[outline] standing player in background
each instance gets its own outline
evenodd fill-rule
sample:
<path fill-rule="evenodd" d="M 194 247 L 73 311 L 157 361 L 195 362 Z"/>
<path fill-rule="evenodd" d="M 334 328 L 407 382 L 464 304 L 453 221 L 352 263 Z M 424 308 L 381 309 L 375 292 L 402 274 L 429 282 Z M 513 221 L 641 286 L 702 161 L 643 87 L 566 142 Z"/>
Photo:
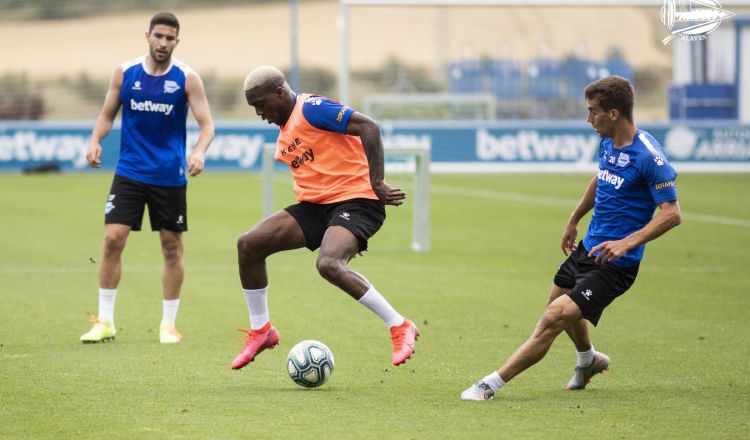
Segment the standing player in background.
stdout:
<path fill-rule="evenodd" d="M 629 82 L 621 77 L 611 76 L 590 84 L 585 91 L 588 107 L 588 121 L 602 138 L 599 149 L 599 169 L 567 222 L 562 239 L 561 247 L 565 255 L 571 254 L 560 267 L 554 279 L 547 307 L 530 338 L 496 371 L 473 384 L 460 395 L 463 400 L 489 400 L 507 382 L 542 359 L 557 336 L 564 330 L 576 346 L 578 362 L 567 388 L 573 390 L 584 389 L 592 377 L 608 368 L 610 361 L 608 356 L 595 350 L 590 340 L 586 320 L 596 326 L 605 307 L 630 288 L 636 278 L 646 243 L 657 238 L 682 222 L 675 185 L 676 173 L 667 160 L 662 148 L 650 134 L 637 128 L 633 120 L 634 92 Z M 576 245 L 578 222 L 593 208 L 594 212 L 584 239 Z M 656 206 L 660 210 L 654 217 Z"/>
<path fill-rule="evenodd" d="M 194 178 L 204 169 L 204 155 L 214 135 L 214 126 L 202 81 L 198 74 L 180 61 L 172 58 L 172 53 L 179 42 L 179 22 L 171 12 L 161 12 L 152 17 L 146 37 L 149 47 L 148 54 L 121 64 L 113 74 L 103 108 L 95 124 L 86 156 L 89 165 L 98 169 L 101 163 L 101 141 L 110 131 L 119 108 L 123 104 L 122 135 L 119 159 L 105 210 L 105 229 L 103 251 L 99 273 L 99 311 L 97 317 L 92 317 L 93 327 L 79 339 L 84 343 L 96 343 L 115 339 L 114 310 L 117 289 L 121 274 L 121 255 L 131 230 L 140 231 L 145 205 L 148 205 L 151 229 L 159 232 L 164 261 L 163 280 L 163 315 L 160 327 L 160 343 L 178 343 L 183 336 L 174 327 L 184 274 L 182 232 L 187 230 L 186 193 L 186 173 Z M 186 163 L 186 125 L 189 106 L 200 127 L 199 137 Z"/>
<path fill-rule="evenodd" d="M 299 202 L 265 219 L 240 237 L 237 244 L 240 277 L 250 316 L 250 327 L 244 347 L 231 365 L 233 369 L 239 369 L 252 362 L 259 353 L 278 344 L 280 335 L 270 322 L 266 296 L 268 287 L 266 258 L 277 252 L 305 247 L 313 251 L 320 248 L 316 263 L 320 275 L 379 316 L 390 330 L 393 349 L 392 363 L 399 366 L 412 356 L 419 332 L 416 326 L 397 312 L 365 277 L 350 269 L 347 264 L 355 255 L 367 249 L 368 240 L 382 225 L 386 216 L 384 205 L 401 205 L 407 195 L 400 189 L 392 187 L 384 181 L 383 149 L 379 126 L 368 117 L 344 105 L 320 96 L 294 93 L 277 67 L 262 66 L 251 71 L 244 81 L 246 102 L 265 120 L 280 127 L 275 158 L 288 164 L 294 178 L 294 191 Z"/>

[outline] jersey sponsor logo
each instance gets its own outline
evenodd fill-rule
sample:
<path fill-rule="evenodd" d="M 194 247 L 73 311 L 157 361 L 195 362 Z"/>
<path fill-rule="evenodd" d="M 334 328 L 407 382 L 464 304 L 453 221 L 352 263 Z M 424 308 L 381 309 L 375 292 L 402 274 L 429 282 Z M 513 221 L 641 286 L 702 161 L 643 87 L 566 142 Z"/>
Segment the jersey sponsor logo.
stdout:
<path fill-rule="evenodd" d="M 348 108 L 349 107 L 346 106 L 342 107 L 338 114 L 336 118 L 336 122 L 341 122 Z"/>
<path fill-rule="evenodd" d="M 655 188 L 656 190 L 660 190 L 668 187 L 672 187 L 676 185 L 675 181 L 673 180 L 671 181 L 663 182 L 655 184 Z"/>
<path fill-rule="evenodd" d="M 141 111 L 162 113 L 166 116 L 169 116 L 174 107 L 173 104 L 158 103 L 148 100 L 139 102 L 132 99 L 130 101 L 130 106 L 131 110 L 137 111 Z"/>
<path fill-rule="evenodd" d="M 630 162 L 629 154 L 625 153 L 620 153 L 617 159 L 617 166 L 619 167 L 623 167 L 627 166 Z"/>
<path fill-rule="evenodd" d="M 616 174 L 612 173 L 605 169 L 599 169 L 597 177 L 598 177 L 598 180 L 611 184 L 617 189 L 621 187 L 624 182 L 624 177 L 618 176 Z"/>
<path fill-rule="evenodd" d="M 294 168 L 298 168 L 308 162 L 314 161 L 314 153 L 312 149 L 302 152 L 302 154 L 298 155 L 291 161 L 290 165 Z"/>
<path fill-rule="evenodd" d="M 301 141 L 299 138 L 295 138 L 293 142 L 288 145 L 287 147 L 280 150 L 281 155 L 284 156 L 293 152 L 301 145 Z"/>
<path fill-rule="evenodd" d="M 348 221 L 350 220 L 350 214 L 348 212 L 344 212 L 339 215 L 340 219 L 341 218 Z"/>
<path fill-rule="evenodd" d="M 170 94 L 180 90 L 180 86 L 174 81 L 170 80 L 166 80 L 164 83 L 164 93 L 168 93 Z"/>

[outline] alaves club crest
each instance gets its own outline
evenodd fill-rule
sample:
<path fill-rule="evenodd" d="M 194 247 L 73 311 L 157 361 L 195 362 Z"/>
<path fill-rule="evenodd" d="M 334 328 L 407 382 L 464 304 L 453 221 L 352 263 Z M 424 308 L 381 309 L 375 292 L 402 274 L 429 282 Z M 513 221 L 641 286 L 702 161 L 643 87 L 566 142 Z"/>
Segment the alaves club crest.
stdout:
<path fill-rule="evenodd" d="M 666 45 L 675 38 L 679 37 L 687 41 L 694 41 L 705 40 L 707 34 L 715 30 L 725 20 L 735 15 L 734 13 L 723 9 L 717 0 L 665 0 L 661 12 L 661 20 L 671 33 L 661 41 Z"/>

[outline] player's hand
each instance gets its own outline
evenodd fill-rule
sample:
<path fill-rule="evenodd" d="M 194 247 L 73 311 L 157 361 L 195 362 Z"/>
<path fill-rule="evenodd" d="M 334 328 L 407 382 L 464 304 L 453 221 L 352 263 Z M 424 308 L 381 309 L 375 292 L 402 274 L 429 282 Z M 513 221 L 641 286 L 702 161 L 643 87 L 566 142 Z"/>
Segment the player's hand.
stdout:
<path fill-rule="evenodd" d="M 577 247 L 576 241 L 578 232 L 577 225 L 569 222 L 566 225 L 563 235 L 561 244 L 561 248 L 563 252 L 566 256 L 575 251 Z"/>
<path fill-rule="evenodd" d="M 86 155 L 86 159 L 89 165 L 94 168 L 100 168 L 101 164 L 101 156 L 102 152 L 101 145 L 97 142 L 90 142 L 87 151 Z"/>
<path fill-rule="evenodd" d="M 397 206 L 403 204 L 407 194 L 401 189 L 392 187 L 384 181 L 372 185 L 373 190 L 381 202 L 387 205 Z"/>
<path fill-rule="evenodd" d="M 195 177 L 203 171 L 205 164 L 205 157 L 204 153 L 194 150 L 190 155 L 188 159 L 188 173 L 191 177 Z"/>
<path fill-rule="evenodd" d="M 598 251 L 602 251 L 595 257 L 595 264 L 610 264 L 627 253 L 629 249 L 624 239 L 623 240 L 609 241 L 603 242 L 591 249 L 588 255 L 589 257 L 593 256 Z"/>

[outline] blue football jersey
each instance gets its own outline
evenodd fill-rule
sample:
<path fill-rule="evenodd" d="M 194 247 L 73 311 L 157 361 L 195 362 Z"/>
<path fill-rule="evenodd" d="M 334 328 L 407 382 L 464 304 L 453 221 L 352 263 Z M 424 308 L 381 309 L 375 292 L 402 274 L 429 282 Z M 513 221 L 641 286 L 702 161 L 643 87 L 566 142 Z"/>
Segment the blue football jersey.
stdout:
<path fill-rule="evenodd" d="M 355 110 L 336 101 L 322 96 L 313 95 L 308 98 L 303 105 L 302 111 L 305 118 L 312 126 L 319 129 L 344 134 L 349 120 Z"/>
<path fill-rule="evenodd" d="M 186 77 L 192 71 L 189 67 L 174 58 L 166 73 L 160 76 L 154 76 L 148 73 L 145 66 L 145 55 L 122 64 L 124 74 L 120 95 L 122 107 L 122 134 L 119 158 L 115 173 L 145 183 L 166 186 L 182 186 L 186 184 L 186 125 L 188 110 L 187 96 L 185 91 Z"/>
<path fill-rule="evenodd" d="M 661 145 L 647 132 L 638 130 L 632 144 L 622 148 L 615 148 L 613 138 L 604 138 L 600 143 L 596 193 L 594 211 L 586 236 L 583 241 L 584 247 L 588 250 L 605 241 L 621 239 L 644 227 L 652 218 L 658 204 L 678 200 L 675 184 L 677 173 L 669 163 Z M 630 251 L 613 263 L 623 266 L 633 266 L 640 263 L 645 249 L 645 244 Z"/>

